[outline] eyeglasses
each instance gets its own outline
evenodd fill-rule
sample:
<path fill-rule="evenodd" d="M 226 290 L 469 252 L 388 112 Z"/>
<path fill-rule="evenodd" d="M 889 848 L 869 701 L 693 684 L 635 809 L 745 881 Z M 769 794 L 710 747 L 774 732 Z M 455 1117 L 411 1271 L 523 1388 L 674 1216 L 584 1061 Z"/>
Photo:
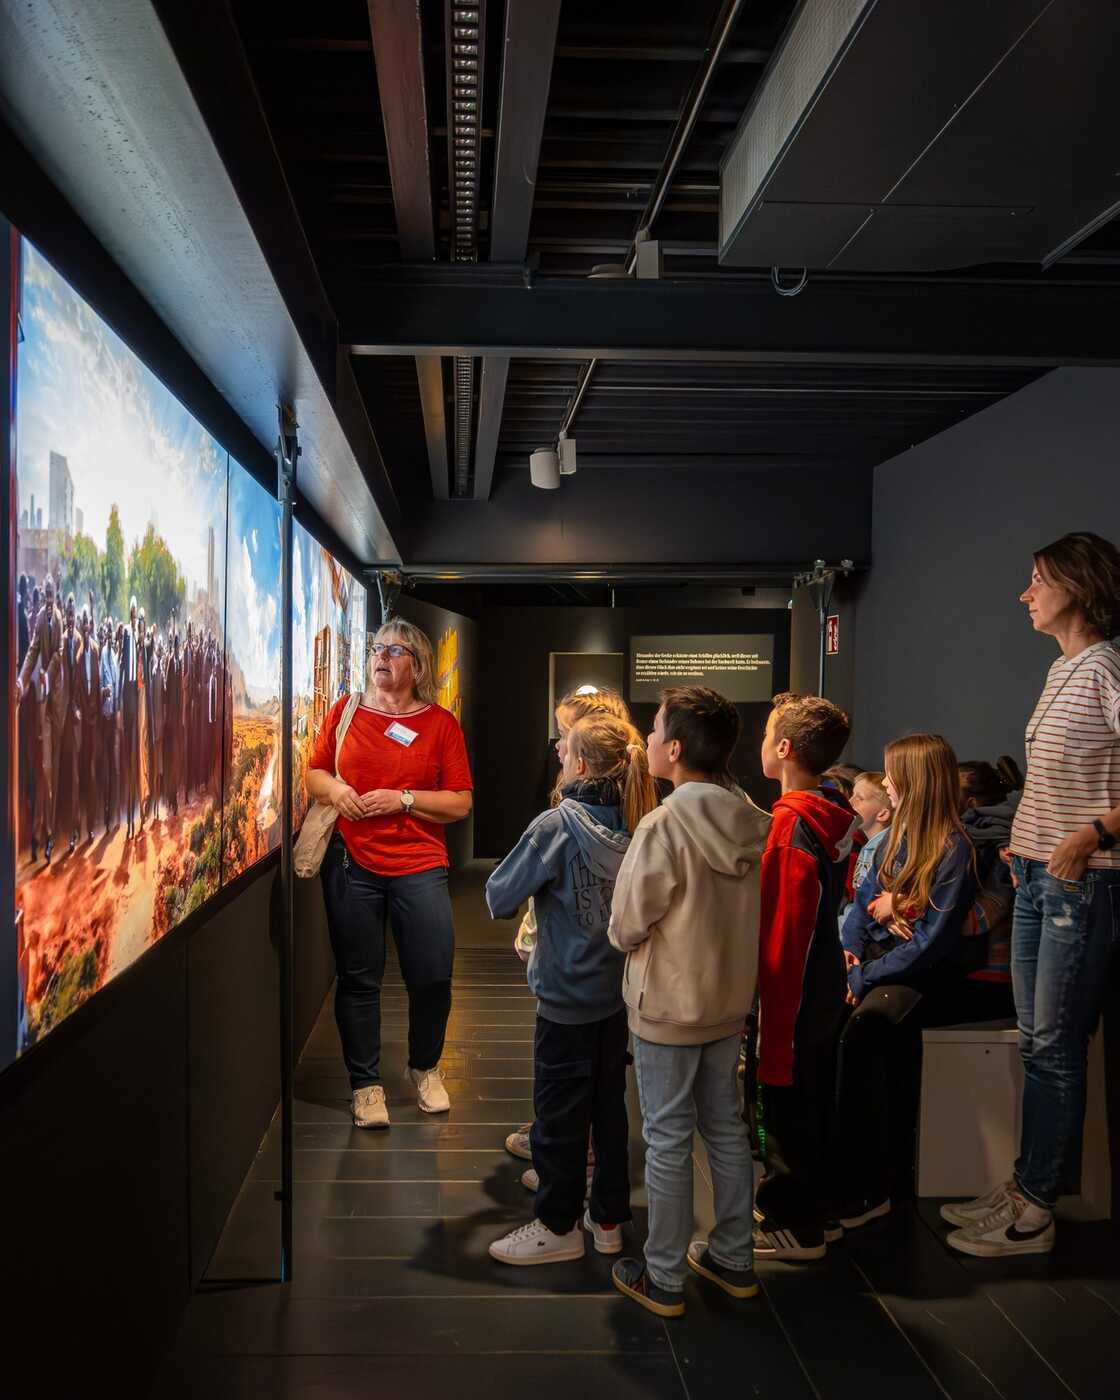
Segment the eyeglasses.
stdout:
<path fill-rule="evenodd" d="M 376 641 L 372 646 L 371 651 L 374 656 L 380 656 L 386 653 L 393 659 L 397 659 L 402 655 L 407 653 L 415 659 L 417 654 L 409 647 L 399 644 L 387 644 Z"/>

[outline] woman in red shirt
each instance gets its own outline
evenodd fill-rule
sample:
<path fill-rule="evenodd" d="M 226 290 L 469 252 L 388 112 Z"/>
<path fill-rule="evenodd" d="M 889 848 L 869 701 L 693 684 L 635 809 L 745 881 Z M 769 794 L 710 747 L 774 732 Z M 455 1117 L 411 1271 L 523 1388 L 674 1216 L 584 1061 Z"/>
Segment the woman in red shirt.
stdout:
<path fill-rule="evenodd" d="M 473 787 L 462 730 L 452 714 L 435 703 L 435 670 L 430 643 L 422 630 L 401 619 L 391 619 L 377 631 L 368 667 L 366 688 L 337 755 L 335 737 L 348 696 L 334 703 L 313 749 L 307 779 L 308 794 L 337 808 L 335 832 L 321 870 L 330 936 L 337 966 L 336 1017 L 352 1090 L 353 1122 L 360 1128 L 388 1128 L 389 1118 L 380 1076 L 380 1002 L 387 922 L 391 924 L 409 1000 L 409 1074 L 417 1089 L 419 1108 L 428 1113 L 446 1112 L 450 1106 L 439 1065 L 450 1011 L 454 940 L 444 825 L 463 819 L 471 811 Z"/>

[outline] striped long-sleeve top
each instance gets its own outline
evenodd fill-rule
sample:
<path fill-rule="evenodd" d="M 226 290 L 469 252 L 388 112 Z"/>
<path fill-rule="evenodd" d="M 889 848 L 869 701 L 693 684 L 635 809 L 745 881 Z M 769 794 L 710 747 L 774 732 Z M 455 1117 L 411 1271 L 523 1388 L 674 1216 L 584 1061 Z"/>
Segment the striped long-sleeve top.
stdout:
<path fill-rule="evenodd" d="M 1070 659 L 1060 658 L 1051 667 L 1044 689 L 1026 730 L 1028 769 L 1023 795 L 1015 817 L 1011 839 L 1011 852 L 1028 859 L 1046 862 L 1063 839 L 1120 804 L 1120 646 L 1103 640 Z M 1088 862 L 1091 869 L 1120 869 L 1119 845 L 1110 851 L 1096 851 Z"/>

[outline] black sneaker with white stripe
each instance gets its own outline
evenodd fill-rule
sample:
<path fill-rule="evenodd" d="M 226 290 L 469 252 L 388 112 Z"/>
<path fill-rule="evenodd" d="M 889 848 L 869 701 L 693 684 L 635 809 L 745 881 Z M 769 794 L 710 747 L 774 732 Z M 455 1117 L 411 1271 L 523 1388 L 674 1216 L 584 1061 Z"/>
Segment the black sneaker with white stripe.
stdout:
<path fill-rule="evenodd" d="M 753 1247 L 756 1260 L 814 1261 L 824 1258 L 827 1248 L 823 1230 L 800 1227 L 794 1229 L 780 1225 L 775 1221 L 765 1218 L 754 1226 Z"/>

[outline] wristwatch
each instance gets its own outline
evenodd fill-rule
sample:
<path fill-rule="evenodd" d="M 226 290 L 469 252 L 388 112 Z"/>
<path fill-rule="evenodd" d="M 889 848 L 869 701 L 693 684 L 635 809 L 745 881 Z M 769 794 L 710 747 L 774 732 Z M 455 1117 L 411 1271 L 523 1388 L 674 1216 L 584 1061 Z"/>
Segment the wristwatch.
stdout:
<path fill-rule="evenodd" d="M 400 794 L 403 812 L 407 815 L 411 813 L 415 800 L 414 795 L 410 790 L 404 789 Z"/>
<path fill-rule="evenodd" d="M 1094 819 L 1092 824 L 1098 834 L 1097 850 L 1109 851 L 1117 845 L 1118 838 L 1110 832 L 1099 819 Z"/>

